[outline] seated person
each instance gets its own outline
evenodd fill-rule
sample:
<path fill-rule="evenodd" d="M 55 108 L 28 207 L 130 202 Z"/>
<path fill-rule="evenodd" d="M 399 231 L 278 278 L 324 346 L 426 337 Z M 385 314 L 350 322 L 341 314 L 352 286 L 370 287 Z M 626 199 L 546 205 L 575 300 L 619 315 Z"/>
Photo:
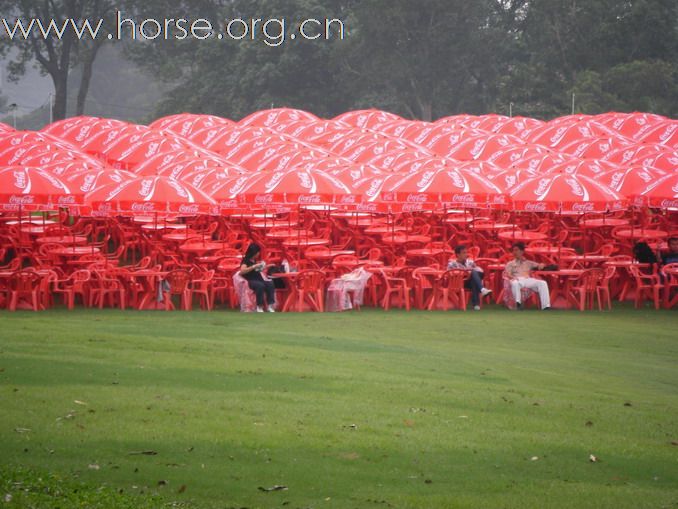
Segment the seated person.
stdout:
<path fill-rule="evenodd" d="M 266 262 L 260 260 L 261 252 L 261 247 L 253 242 L 249 246 L 244 256 L 240 270 L 240 275 L 247 280 L 250 288 L 255 293 L 256 299 L 256 312 L 264 312 L 265 299 L 267 303 L 269 312 L 275 312 L 275 287 L 272 281 L 264 279 L 262 273 L 266 266 Z"/>
<path fill-rule="evenodd" d="M 662 266 L 670 264 L 678 263 L 678 237 L 673 237 L 668 239 L 668 252 L 661 254 L 661 262 Z"/>
<path fill-rule="evenodd" d="M 654 252 L 646 242 L 638 242 L 634 245 L 633 250 L 634 257 L 638 263 L 654 265 L 658 262 L 657 258 Z"/>
<path fill-rule="evenodd" d="M 474 261 L 469 257 L 467 248 L 463 245 L 455 246 L 455 253 L 456 259 L 448 261 L 448 270 L 462 270 L 470 272 L 469 278 L 465 281 L 465 287 L 471 290 L 472 294 L 471 300 L 474 310 L 480 310 L 480 297 L 490 294 L 492 291 L 484 287 L 483 282 L 484 271 L 476 265 Z"/>
<path fill-rule="evenodd" d="M 516 303 L 517 309 L 522 309 L 522 289 L 526 288 L 538 293 L 540 300 L 542 310 L 549 310 L 551 305 L 548 284 L 544 281 L 530 277 L 533 270 L 542 270 L 545 266 L 536 262 L 525 259 L 525 244 L 522 242 L 517 242 L 512 245 L 512 253 L 515 259 L 507 263 L 505 270 L 505 276 L 510 280 L 510 288 Z"/>

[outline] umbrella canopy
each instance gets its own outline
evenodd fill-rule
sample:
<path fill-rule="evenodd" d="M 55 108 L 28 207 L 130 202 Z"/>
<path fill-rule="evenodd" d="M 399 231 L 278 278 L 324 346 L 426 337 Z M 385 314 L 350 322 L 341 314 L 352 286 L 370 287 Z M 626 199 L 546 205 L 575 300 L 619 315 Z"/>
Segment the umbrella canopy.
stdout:
<path fill-rule="evenodd" d="M 667 120 L 655 126 L 647 132 L 643 132 L 638 134 L 635 139 L 644 143 L 654 143 L 662 145 L 673 150 L 678 150 L 678 121 L 672 120 Z"/>
<path fill-rule="evenodd" d="M 403 176 L 398 176 L 388 181 L 381 193 L 381 199 L 386 202 L 391 202 L 417 204 L 431 204 L 435 205 L 452 204 L 468 207 L 484 207 L 491 198 L 496 204 L 496 198 L 502 194 L 501 190 L 487 179 L 474 173 L 464 172 L 451 168 L 435 170 L 428 170 L 413 172 Z"/>
<path fill-rule="evenodd" d="M 510 196 L 516 210 L 539 212 L 555 212 L 574 213 L 601 212 L 624 209 L 626 202 L 624 198 L 601 183 L 585 176 L 562 173 L 529 179 L 519 184 L 511 191 Z"/>
<path fill-rule="evenodd" d="M 61 206 L 77 205 L 82 203 L 84 193 L 70 188 L 55 176 L 36 168 L 22 167 L 8 167 L 0 170 L 0 204 L 4 210 L 17 210 L 21 207 L 27 210 L 37 210 L 53 208 Z"/>
<path fill-rule="evenodd" d="M 97 213 L 172 213 L 192 215 L 203 213 L 210 213 L 214 211 L 215 202 L 209 197 L 194 187 L 167 177 L 159 176 L 152 177 L 139 177 L 117 184 L 110 184 L 99 188 L 86 195 L 85 202 Z"/>
<path fill-rule="evenodd" d="M 167 116 L 159 119 L 149 125 L 150 129 L 161 130 L 167 130 L 181 136 L 186 137 L 197 131 L 208 128 L 223 127 L 234 126 L 234 122 L 225 118 L 209 115 L 183 113 Z"/>
<path fill-rule="evenodd" d="M 14 130 L 13 127 L 10 126 L 4 123 L 1 123 L 0 121 L 0 134 L 3 133 L 8 133 Z"/>
<path fill-rule="evenodd" d="M 251 177 L 238 194 L 239 199 L 245 203 L 258 205 L 281 204 L 316 205 L 331 204 L 339 201 L 347 203 L 358 199 L 345 184 L 335 177 L 325 172 L 317 170 L 310 170 L 294 169 L 289 171 L 279 172 L 267 172 Z"/>
<path fill-rule="evenodd" d="M 374 109 L 368 110 L 360 110 L 344 113 L 334 118 L 333 120 L 342 122 L 351 126 L 368 129 L 378 124 L 383 124 L 389 122 L 405 120 L 403 118 L 391 113 L 386 112 Z"/>
<path fill-rule="evenodd" d="M 241 126 L 254 127 L 272 127 L 278 124 L 287 123 L 300 120 L 306 120 L 310 122 L 319 120 L 320 119 L 311 113 L 302 110 L 286 108 L 280 108 L 276 109 L 272 109 L 255 112 L 241 120 L 238 124 Z"/>
<path fill-rule="evenodd" d="M 595 176 L 595 179 L 626 198 L 634 198 L 638 196 L 650 186 L 654 182 L 661 178 L 660 174 L 650 169 L 641 167 L 633 167 L 626 169 L 617 169 Z"/>
<path fill-rule="evenodd" d="M 649 186 L 640 193 L 641 203 L 647 203 L 650 207 L 664 209 L 669 209 L 674 210 L 678 209 L 678 173 L 663 177 Z"/>
<path fill-rule="evenodd" d="M 132 180 L 137 176 L 132 173 L 123 170 L 103 169 L 98 169 L 86 170 L 72 173 L 63 178 L 64 183 L 71 189 L 76 189 L 84 194 L 89 193 L 101 187 L 109 185 L 118 185 L 124 182 Z"/>
<path fill-rule="evenodd" d="M 511 135 L 499 134 L 486 134 L 475 138 L 471 138 L 461 142 L 452 148 L 445 156 L 454 159 L 462 161 L 483 160 L 488 160 L 493 155 L 510 147 L 517 147 L 525 143 L 517 137 Z"/>

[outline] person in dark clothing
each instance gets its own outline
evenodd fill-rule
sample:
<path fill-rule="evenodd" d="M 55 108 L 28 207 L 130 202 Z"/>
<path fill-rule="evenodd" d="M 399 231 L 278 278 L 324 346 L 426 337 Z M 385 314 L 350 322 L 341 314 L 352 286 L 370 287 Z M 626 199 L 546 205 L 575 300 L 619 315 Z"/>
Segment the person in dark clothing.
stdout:
<path fill-rule="evenodd" d="M 254 291 L 256 298 L 257 312 L 264 312 L 264 304 L 268 304 L 267 308 L 269 312 L 275 312 L 275 287 L 272 281 L 264 279 L 262 273 L 266 266 L 266 262 L 260 260 L 261 254 L 261 247 L 253 242 L 249 246 L 244 256 L 240 270 L 241 276 L 248 281 L 249 288 Z"/>
<path fill-rule="evenodd" d="M 639 242 L 634 245 L 633 249 L 633 253 L 635 258 L 637 262 L 645 264 L 657 264 L 657 258 L 654 252 L 646 242 Z"/>
<path fill-rule="evenodd" d="M 671 264 L 678 263 L 678 237 L 673 237 L 668 240 L 668 252 L 661 254 L 661 261 L 662 265 L 666 265 Z"/>
<path fill-rule="evenodd" d="M 472 293 L 472 303 L 474 310 L 480 311 L 480 299 L 493 291 L 485 288 L 483 284 L 483 270 L 469 257 L 467 248 L 463 245 L 460 245 L 455 248 L 456 259 L 448 261 L 448 270 L 463 270 L 469 272 L 469 277 L 465 282 L 465 288 L 470 289 Z"/>

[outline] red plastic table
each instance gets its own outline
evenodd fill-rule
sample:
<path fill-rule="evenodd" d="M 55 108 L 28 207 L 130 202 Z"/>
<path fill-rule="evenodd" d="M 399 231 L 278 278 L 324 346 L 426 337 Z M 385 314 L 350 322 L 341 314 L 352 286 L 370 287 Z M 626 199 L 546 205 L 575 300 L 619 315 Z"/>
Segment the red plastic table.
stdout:
<path fill-rule="evenodd" d="M 471 225 L 471 229 L 477 231 L 497 231 L 511 229 L 516 228 L 516 225 L 507 223 L 484 223 L 476 225 L 475 224 Z"/>
<path fill-rule="evenodd" d="M 400 234 L 396 233 L 395 235 L 388 234 L 382 236 L 382 242 L 389 244 L 404 244 L 408 242 L 418 242 L 426 244 L 431 241 L 431 237 L 426 235 L 420 235 L 414 234 L 410 235 L 406 234 Z"/>
<path fill-rule="evenodd" d="M 305 258 L 314 261 L 328 261 L 333 259 L 334 257 L 342 255 L 354 255 L 356 251 L 350 250 L 334 250 L 328 249 L 327 251 L 317 252 L 311 252 L 305 253 Z"/>
<path fill-rule="evenodd" d="M 190 242 L 182 245 L 179 248 L 180 251 L 187 254 L 192 254 L 201 256 L 209 252 L 218 250 L 223 248 L 224 243 L 220 243 L 211 241 L 201 242 L 203 241 L 198 241 L 194 242 Z"/>
<path fill-rule="evenodd" d="M 406 227 L 402 226 L 396 226 L 383 224 L 379 225 L 371 226 L 365 229 L 363 233 L 370 235 L 375 235 L 388 234 L 392 232 L 402 232 L 406 231 Z"/>
<path fill-rule="evenodd" d="M 521 241 L 526 242 L 544 240 L 548 239 L 548 235 L 540 232 L 529 231 L 515 230 L 509 230 L 498 233 L 498 236 L 500 239 L 510 241 Z"/>
<path fill-rule="evenodd" d="M 549 281 L 550 297 L 552 307 L 560 307 L 559 302 L 563 302 L 565 308 L 569 308 L 578 306 L 578 302 L 572 293 L 572 284 L 586 271 L 577 269 L 563 269 L 556 271 L 535 271 L 534 274 L 550 280 Z"/>
<path fill-rule="evenodd" d="M 604 219 L 589 219 L 580 221 L 579 225 L 584 228 L 599 228 L 612 227 L 625 226 L 630 224 L 629 220 L 617 218 L 606 218 Z"/>
<path fill-rule="evenodd" d="M 311 236 L 313 232 L 310 232 L 304 229 L 287 229 L 275 230 L 267 232 L 266 235 L 267 238 L 284 240 L 299 237 L 303 238 Z"/>
<path fill-rule="evenodd" d="M 301 247 L 306 247 L 328 245 L 331 243 L 328 239 L 311 238 L 305 237 L 299 238 L 290 238 L 282 242 L 284 246 L 288 248 Z"/>
<path fill-rule="evenodd" d="M 76 257 L 85 255 L 90 254 L 96 254 L 100 253 L 100 248 L 91 246 L 72 246 L 68 247 L 63 247 L 50 252 L 58 256 L 67 257 Z"/>
<path fill-rule="evenodd" d="M 36 239 L 37 244 L 52 244 L 50 243 L 69 245 L 67 244 L 79 245 L 83 245 L 87 243 L 88 239 L 84 236 L 63 235 L 61 236 L 47 236 Z"/>
<path fill-rule="evenodd" d="M 579 263 L 586 266 L 596 265 L 600 265 L 610 260 L 610 256 L 596 255 L 566 255 L 561 257 L 561 260 L 574 263 Z"/>
<path fill-rule="evenodd" d="M 633 229 L 626 229 L 617 231 L 616 234 L 619 237 L 625 239 L 641 239 L 654 240 L 663 239 L 669 236 L 668 232 L 660 230 L 650 230 L 639 228 Z"/>

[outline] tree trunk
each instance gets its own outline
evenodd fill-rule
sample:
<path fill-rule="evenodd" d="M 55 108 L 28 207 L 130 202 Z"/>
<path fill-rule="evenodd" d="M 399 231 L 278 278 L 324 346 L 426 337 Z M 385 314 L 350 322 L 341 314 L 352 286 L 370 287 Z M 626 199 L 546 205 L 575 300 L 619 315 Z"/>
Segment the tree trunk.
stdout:
<path fill-rule="evenodd" d="M 52 112 L 54 121 L 65 119 L 67 114 L 68 70 L 60 70 L 52 76 L 53 83 L 55 88 L 54 101 Z"/>
<path fill-rule="evenodd" d="M 90 85 L 93 72 L 93 65 L 96 59 L 97 54 L 101 46 L 96 40 L 83 62 L 82 73 L 77 99 L 75 116 L 80 116 L 84 114 L 86 101 Z"/>

